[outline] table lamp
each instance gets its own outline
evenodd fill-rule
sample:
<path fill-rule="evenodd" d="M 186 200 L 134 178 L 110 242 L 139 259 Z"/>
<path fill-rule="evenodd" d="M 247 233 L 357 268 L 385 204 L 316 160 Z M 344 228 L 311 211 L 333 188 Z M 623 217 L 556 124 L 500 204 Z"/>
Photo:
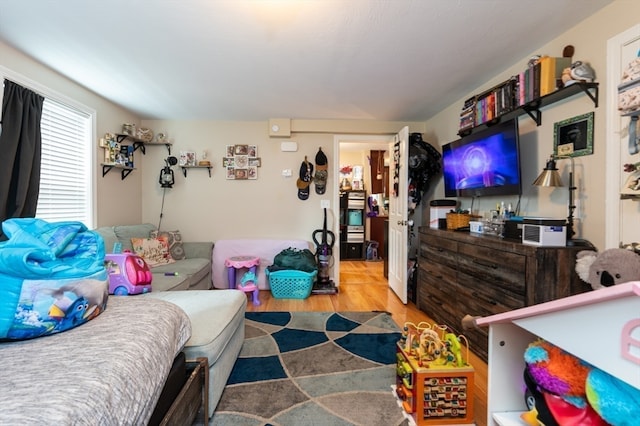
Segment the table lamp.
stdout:
<path fill-rule="evenodd" d="M 534 181 L 532 185 L 546 187 L 560 187 L 564 186 L 556 165 L 556 160 L 570 159 L 571 163 L 569 175 L 569 199 L 567 223 L 567 231 L 566 233 L 568 246 L 577 245 L 581 245 L 577 240 L 572 239 L 575 234 L 574 227 L 574 211 L 576 207 L 574 203 L 574 193 L 576 189 L 574 182 L 574 171 L 575 167 L 574 158 L 571 156 L 567 156 L 551 155 L 542 172 Z"/>

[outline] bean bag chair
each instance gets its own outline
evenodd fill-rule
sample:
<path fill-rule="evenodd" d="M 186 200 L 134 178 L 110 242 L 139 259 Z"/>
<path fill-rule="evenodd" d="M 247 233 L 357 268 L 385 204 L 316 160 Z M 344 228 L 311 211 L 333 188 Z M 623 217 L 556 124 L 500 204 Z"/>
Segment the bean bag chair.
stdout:
<path fill-rule="evenodd" d="M 108 296 L 108 276 L 104 264 L 105 255 L 101 235 L 89 230 L 81 222 L 61 222 L 51 223 L 33 218 L 7 219 L 2 224 L 2 230 L 9 240 L 0 242 L 0 340 L 17 340 L 28 339 L 69 330 L 97 316 L 106 308 Z"/>

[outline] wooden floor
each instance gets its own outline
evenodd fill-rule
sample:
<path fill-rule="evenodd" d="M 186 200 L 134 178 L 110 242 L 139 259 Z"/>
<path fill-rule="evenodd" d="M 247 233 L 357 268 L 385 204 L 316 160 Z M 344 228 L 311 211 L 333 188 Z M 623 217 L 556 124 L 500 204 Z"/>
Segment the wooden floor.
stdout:
<path fill-rule="evenodd" d="M 248 297 L 247 311 L 328 311 L 332 312 L 347 311 L 366 311 L 377 310 L 390 312 L 400 329 L 406 321 L 416 324 L 422 321 L 433 322 L 426 314 L 418 310 L 416 306 L 410 302 L 406 305 L 402 304 L 395 294 L 389 289 L 387 280 L 383 275 L 383 262 L 354 261 L 341 261 L 340 268 L 339 293 L 334 295 L 313 295 L 304 300 L 290 299 L 274 299 L 268 291 L 260 291 L 261 306 L 254 306 Z M 475 421 L 478 426 L 486 426 L 487 410 L 487 365 L 472 353 L 469 360 L 475 370 L 475 388 L 474 401 Z"/>

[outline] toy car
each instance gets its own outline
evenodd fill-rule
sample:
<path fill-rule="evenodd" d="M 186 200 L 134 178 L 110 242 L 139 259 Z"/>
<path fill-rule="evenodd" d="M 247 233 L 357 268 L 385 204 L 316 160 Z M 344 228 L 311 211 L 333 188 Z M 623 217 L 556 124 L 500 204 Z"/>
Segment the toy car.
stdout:
<path fill-rule="evenodd" d="M 116 254 L 106 254 L 105 259 L 105 268 L 107 269 L 109 280 L 109 294 L 120 295 L 126 295 L 146 293 L 152 291 L 152 275 L 148 266 L 142 257 L 130 252 L 125 252 Z"/>

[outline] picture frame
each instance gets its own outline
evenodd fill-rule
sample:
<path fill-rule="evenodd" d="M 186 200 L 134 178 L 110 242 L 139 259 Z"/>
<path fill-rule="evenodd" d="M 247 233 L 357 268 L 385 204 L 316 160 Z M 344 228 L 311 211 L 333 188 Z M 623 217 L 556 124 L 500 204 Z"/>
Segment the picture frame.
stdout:
<path fill-rule="evenodd" d="M 257 157 L 258 149 L 258 145 L 237 144 L 235 145 L 226 145 L 225 150 L 225 155 L 222 159 L 222 164 L 226 171 L 226 178 L 230 180 L 256 180 L 258 177 L 258 169 L 261 165 L 261 158 Z"/>
<path fill-rule="evenodd" d="M 248 155 L 248 145 L 235 145 L 235 150 L 234 155 L 238 156 L 239 155 Z"/>
<path fill-rule="evenodd" d="M 248 179 L 248 170 L 246 169 L 241 169 L 237 168 L 235 169 L 234 170 L 234 179 L 237 180 L 244 180 Z"/>
<path fill-rule="evenodd" d="M 594 111 L 554 123 L 554 155 L 562 157 L 575 157 L 589 155 L 593 154 L 593 142 Z"/>
<path fill-rule="evenodd" d="M 235 169 L 232 167 L 226 167 L 226 179 L 230 180 L 234 180 L 235 178 Z"/>
<path fill-rule="evenodd" d="M 180 151 L 179 164 L 179 166 L 195 166 L 197 165 L 196 154 L 194 151 Z"/>

